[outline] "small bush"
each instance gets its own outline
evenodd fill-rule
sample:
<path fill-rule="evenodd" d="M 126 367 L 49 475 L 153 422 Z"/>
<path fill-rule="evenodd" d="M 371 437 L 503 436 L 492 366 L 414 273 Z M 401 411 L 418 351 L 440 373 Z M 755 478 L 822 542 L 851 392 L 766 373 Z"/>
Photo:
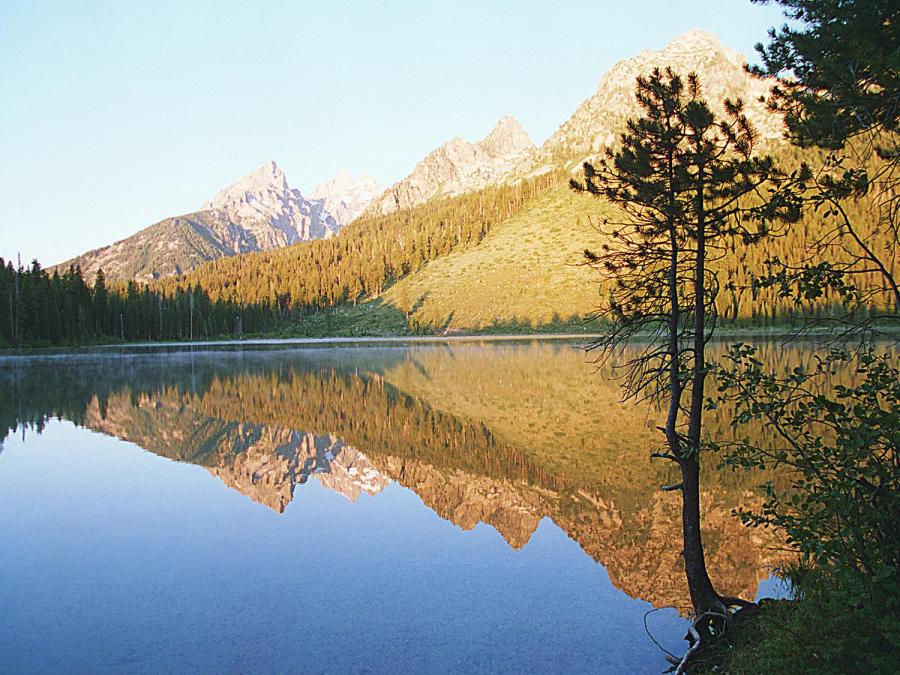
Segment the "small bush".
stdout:
<path fill-rule="evenodd" d="M 823 571 L 799 565 L 785 573 L 795 591 L 796 600 L 763 602 L 759 613 L 746 628 L 728 656 L 722 671 L 739 675 L 747 674 L 788 673 L 795 675 L 829 673 L 900 673 L 900 578 L 895 570 L 886 571 L 868 588 L 861 587 L 856 577 L 835 571 Z"/>

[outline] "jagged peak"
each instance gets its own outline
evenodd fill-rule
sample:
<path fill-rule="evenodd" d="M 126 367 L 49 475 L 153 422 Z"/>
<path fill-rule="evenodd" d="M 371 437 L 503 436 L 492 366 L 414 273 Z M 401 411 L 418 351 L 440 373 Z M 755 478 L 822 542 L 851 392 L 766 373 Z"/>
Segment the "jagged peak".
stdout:
<path fill-rule="evenodd" d="M 380 189 L 380 184 L 378 180 L 368 174 L 362 173 L 357 175 L 344 168 L 332 177 L 316 185 L 310 193 L 311 197 L 315 199 L 324 197 L 333 196 L 335 191 L 344 190 L 376 190 Z"/>
<path fill-rule="evenodd" d="M 512 116 L 506 115 L 500 118 L 486 137 L 474 143 L 461 136 L 454 136 L 420 160 L 409 175 L 389 188 L 369 205 L 368 210 L 375 213 L 388 213 L 424 202 L 436 195 L 452 196 L 494 185 L 505 183 L 515 169 L 535 147 L 522 125 Z"/>
<path fill-rule="evenodd" d="M 740 52 L 725 46 L 715 34 L 701 29 L 692 29 L 673 37 L 660 51 L 644 50 L 635 56 L 622 59 L 601 77 L 598 87 L 598 93 L 607 82 L 615 82 L 627 73 L 630 80 L 635 68 L 647 69 L 648 63 L 655 63 L 661 66 L 666 63 L 690 67 L 691 62 L 701 53 L 713 53 L 721 55 L 737 67 L 744 63 L 745 58 Z"/>
<path fill-rule="evenodd" d="M 280 181 L 285 178 L 285 176 L 282 170 L 274 160 L 269 160 L 261 165 L 250 174 L 249 176 L 261 178 L 269 178 L 275 181 Z"/>
<path fill-rule="evenodd" d="M 442 147 L 461 146 L 468 146 L 473 144 L 464 137 L 460 135 L 455 135 L 445 142 Z"/>
<path fill-rule="evenodd" d="M 346 186 L 353 185 L 358 179 L 346 168 L 342 168 L 332 177 L 316 185 L 313 189 L 312 193 L 314 197 L 317 192 L 326 186 Z"/>
<path fill-rule="evenodd" d="M 717 113 L 723 100 L 740 96 L 745 102 L 747 115 L 763 139 L 779 139 L 782 132 L 781 121 L 771 114 L 759 100 L 768 94 L 770 84 L 752 77 L 745 71 L 746 55 L 722 43 L 715 34 L 701 29 L 693 29 L 675 36 L 660 50 L 645 50 L 636 55 L 620 60 L 600 77 L 595 93 L 581 104 L 572 116 L 557 129 L 537 154 L 531 171 L 563 160 L 569 167 L 578 167 L 586 159 L 590 159 L 615 143 L 626 119 L 640 113 L 634 97 L 634 86 L 636 77 L 649 74 L 654 68 L 670 67 L 683 78 L 693 71 L 699 75 L 704 95 Z"/>
<path fill-rule="evenodd" d="M 274 160 L 270 160 L 221 190 L 201 207 L 202 209 L 221 208 L 231 205 L 236 201 L 240 201 L 247 193 L 259 193 L 271 191 L 279 193 L 285 193 L 290 189 L 284 173 Z"/>
<path fill-rule="evenodd" d="M 325 208 L 338 223 L 344 225 L 355 219 L 375 197 L 383 191 L 383 187 L 377 179 L 365 174 L 354 175 L 346 169 L 342 169 L 338 174 L 314 187 L 310 194 L 313 200 L 321 200 Z"/>
<path fill-rule="evenodd" d="M 519 130 L 524 133 L 525 131 L 520 122 L 513 116 L 507 114 L 499 118 L 489 136 L 498 133 L 506 133 L 510 130 L 514 131 Z"/>
<path fill-rule="evenodd" d="M 516 118 L 510 115 L 504 115 L 497 122 L 492 130 L 479 144 L 484 150 L 493 155 L 509 155 L 535 146 L 522 125 Z"/>

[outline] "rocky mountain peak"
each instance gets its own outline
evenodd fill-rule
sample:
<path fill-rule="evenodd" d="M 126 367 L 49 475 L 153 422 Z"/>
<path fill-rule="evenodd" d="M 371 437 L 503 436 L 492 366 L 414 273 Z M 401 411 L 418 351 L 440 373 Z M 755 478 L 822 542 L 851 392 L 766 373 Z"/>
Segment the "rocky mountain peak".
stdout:
<path fill-rule="evenodd" d="M 251 173 L 248 177 L 258 184 L 267 184 L 280 187 L 287 185 L 287 181 L 283 171 L 274 160 L 270 160 L 259 167 Z"/>
<path fill-rule="evenodd" d="M 202 206 L 202 210 L 218 210 L 226 214 L 230 220 L 245 229 L 254 242 L 254 250 L 268 250 L 312 239 L 327 238 L 336 233 L 341 226 L 327 211 L 321 201 L 312 201 L 305 199 L 299 190 L 290 187 L 283 171 L 274 161 L 269 161 L 222 190 Z"/>
<path fill-rule="evenodd" d="M 274 160 L 270 160 L 265 162 L 249 174 L 252 176 L 268 176 L 280 178 L 284 176 L 284 173 Z"/>
<path fill-rule="evenodd" d="M 666 49 L 679 50 L 686 50 L 696 48 L 710 48 L 720 50 L 724 48 L 718 37 L 713 33 L 699 29 L 691 29 L 675 37 L 667 44 Z"/>
<path fill-rule="evenodd" d="M 487 153 L 493 156 L 506 156 L 521 153 L 534 147 L 533 143 L 525 130 L 516 118 L 507 115 L 500 118 L 492 130 L 479 144 Z"/>
<path fill-rule="evenodd" d="M 333 177 L 319 184 L 312 190 L 310 194 L 312 198 L 324 198 L 327 194 L 337 191 L 347 192 L 365 190 L 377 190 L 379 186 L 378 181 L 374 178 L 365 174 L 354 176 L 351 172 L 346 169 L 342 169 Z"/>
<path fill-rule="evenodd" d="M 579 167 L 582 161 L 594 158 L 606 147 L 614 146 L 627 118 L 639 114 L 639 107 L 633 95 L 637 76 L 650 74 L 653 69 L 670 67 L 685 79 L 690 72 L 696 72 L 705 98 L 715 113 L 723 114 L 723 100 L 741 98 L 745 104 L 745 112 L 764 140 L 781 138 L 781 124 L 758 99 L 769 93 L 769 83 L 752 77 L 744 69 L 745 57 L 738 51 L 725 47 L 715 35 L 701 30 L 692 30 L 675 37 L 660 51 L 645 50 L 633 57 L 620 61 L 601 77 L 594 95 L 582 103 L 573 115 L 547 141 L 536 155 L 532 171 L 548 165 L 564 163 L 571 167 Z"/>
<path fill-rule="evenodd" d="M 495 185 L 502 184 L 510 180 L 515 170 L 534 149 L 534 145 L 518 121 L 509 115 L 500 119 L 489 134 L 484 139 L 473 143 L 460 136 L 454 137 L 430 153 L 418 163 L 411 174 L 387 190 L 377 199 L 373 201 L 369 209 L 376 213 L 388 213 L 420 204 L 436 196 L 453 196 Z"/>
<path fill-rule="evenodd" d="M 201 210 L 215 209 L 219 208 L 242 210 L 243 206 L 255 202 L 257 210 L 262 207 L 271 206 L 276 202 L 281 201 L 290 191 L 285 174 L 274 161 L 269 161 L 259 167 L 218 192 L 213 198 L 202 205 Z M 250 209 L 243 209 L 246 213 L 250 213 Z"/>
<path fill-rule="evenodd" d="M 298 189 L 291 188 L 283 171 L 274 161 L 268 161 L 220 191 L 195 212 L 169 218 L 154 224 L 119 242 L 91 251 L 61 265 L 77 262 L 89 279 L 102 267 L 108 278 L 118 280 L 135 279 L 143 281 L 186 272 L 209 260 L 232 255 L 269 250 L 305 241 L 333 236 L 344 223 L 336 220 L 325 207 L 323 200 L 306 200 Z"/>

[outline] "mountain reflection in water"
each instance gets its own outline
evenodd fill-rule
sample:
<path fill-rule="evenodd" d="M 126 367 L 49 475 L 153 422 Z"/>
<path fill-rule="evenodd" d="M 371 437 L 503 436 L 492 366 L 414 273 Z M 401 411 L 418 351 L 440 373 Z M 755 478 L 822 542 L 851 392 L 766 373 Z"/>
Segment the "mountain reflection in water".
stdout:
<path fill-rule="evenodd" d="M 0 424 L 11 430 L 22 424 L 39 430 L 52 416 L 133 443 L 156 455 L 202 466 L 227 486 L 280 513 L 295 499 L 302 501 L 302 485 L 312 478 L 353 501 L 363 493 L 375 496 L 393 481 L 412 491 L 439 516 L 468 531 L 481 522 L 493 527 L 514 549 L 525 547 L 543 518 L 549 518 L 608 571 L 612 583 L 627 594 L 659 606 L 689 606 L 680 553 L 680 497 L 657 490 L 668 478 L 667 467 L 648 458 L 657 439 L 657 414 L 643 407 L 623 404 L 609 367 L 595 374 L 581 351 L 569 345 L 534 344 L 237 351 L 70 357 L 65 368 L 55 357 L 0 363 L 4 399 Z M 732 515 L 733 509 L 759 505 L 761 476 L 706 470 L 702 499 L 708 567 L 721 592 L 752 598 L 779 555 L 771 533 L 743 528 Z M 710 432 L 724 432 L 724 417 L 708 417 Z M 790 358 L 804 358 L 798 349 Z"/>

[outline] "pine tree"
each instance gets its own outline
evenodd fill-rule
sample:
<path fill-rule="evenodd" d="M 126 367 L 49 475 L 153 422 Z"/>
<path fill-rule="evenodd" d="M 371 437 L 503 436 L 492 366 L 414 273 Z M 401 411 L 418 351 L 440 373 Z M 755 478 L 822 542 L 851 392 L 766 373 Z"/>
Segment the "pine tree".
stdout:
<path fill-rule="evenodd" d="M 105 277 L 102 268 L 97 271 L 95 278 L 93 292 L 93 313 L 95 320 L 95 337 L 100 337 L 108 334 L 108 320 L 109 298 Z"/>
<path fill-rule="evenodd" d="M 585 251 L 586 262 L 610 282 L 609 301 L 596 314 L 612 321 L 608 333 L 591 345 L 605 358 L 637 336 L 649 341 L 647 348 L 623 366 L 625 397 L 656 400 L 666 405 L 665 450 L 652 455 L 672 461 L 680 468 L 681 483 L 663 488 L 681 491 L 683 540 L 686 576 L 700 633 L 711 635 L 712 617 L 728 616 L 729 606 L 745 602 L 718 594 L 707 573 L 700 530 L 699 471 L 703 437 L 704 382 L 710 367 L 705 358 L 705 347 L 714 334 L 719 280 L 709 261 L 723 255 L 736 240 L 749 244 L 764 236 L 773 220 L 795 220 L 800 215 L 788 192 L 776 191 L 767 203 L 755 203 L 751 197 L 766 187 L 775 188 L 782 178 L 771 159 L 753 157 L 754 132 L 742 111 L 742 102 L 725 101 L 726 120 L 717 120 L 703 99 L 697 77 L 691 73 L 686 84 L 674 72 L 655 70 L 650 76 L 637 78 L 636 97 L 644 115 L 628 122 L 617 151 L 610 150 L 598 168 L 586 163 L 584 183 L 571 182 L 574 189 L 608 199 L 621 208 L 622 221 L 605 221 L 600 230 L 609 238 L 599 253 Z"/>

